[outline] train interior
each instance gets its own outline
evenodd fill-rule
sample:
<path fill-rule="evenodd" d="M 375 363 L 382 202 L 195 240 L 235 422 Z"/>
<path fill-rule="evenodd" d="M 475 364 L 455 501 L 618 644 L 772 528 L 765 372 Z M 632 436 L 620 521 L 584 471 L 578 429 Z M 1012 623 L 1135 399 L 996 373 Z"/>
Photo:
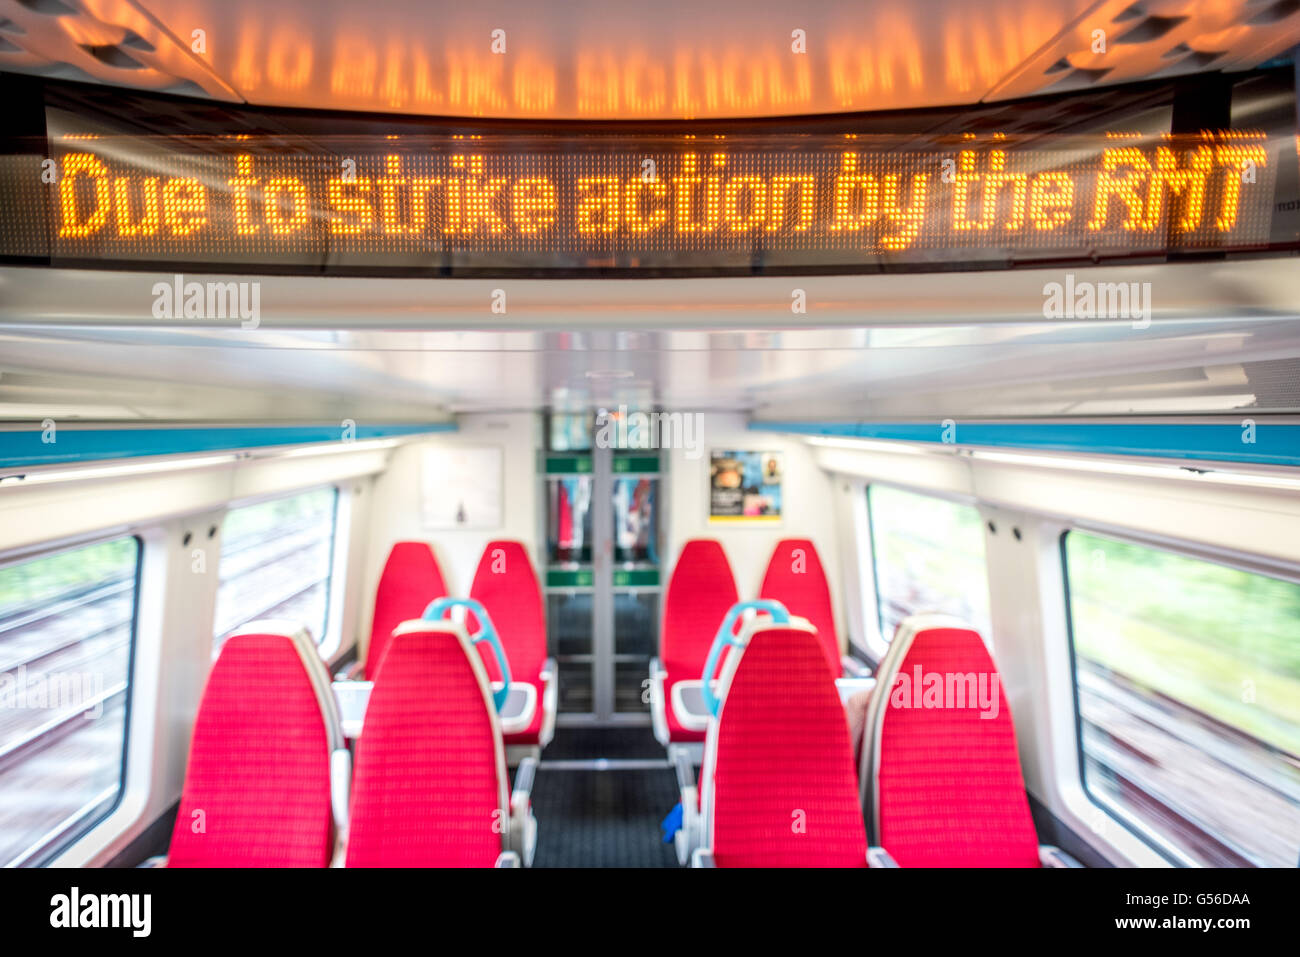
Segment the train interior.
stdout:
<path fill-rule="evenodd" d="M 860 20 L 846 4 L 690 6 L 481 4 L 428 19 L 415 3 L 380 3 L 362 25 L 343 3 L 0 1 L 0 88 L 12 110 L 0 157 L 0 864 L 11 867 L 271 866 L 786 867 L 1295 867 L 1300 861 L 1300 172 L 1294 3 L 874 3 Z M 834 139 L 832 172 L 875 202 L 899 183 L 890 156 L 956 156 L 958 177 L 1030 162 L 972 222 L 1028 222 L 1029 239 L 983 241 L 893 207 L 873 259 L 782 238 L 803 226 L 798 173 L 776 173 L 794 134 Z M 699 189 L 699 221 L 652 240 L 658 184 L 578 214 L 569 246 L 538 246 L 575 175 L 632 185 L 646 155 Z M 1097 217 L 1150 216 L 1145 240 L 1059 244 L 1044 176 L 1071 176 L 1106 157 Z M 373 225 L 376 240 L 298 241 L 328 215 L 299 201 L 316 188 Z M 420 182 L 447 193 L 439 214 L 470 239 L 422 250 Z M 474 184 L 528 154 L 502 176 L 507 244 L 473 233 L 475 214 L 495 236 L 496 213 Z M 1228 175 L 1203 178 L 1158 151 L 1187 135 Z M 350 156 L 371 193 L 311 177 L 323 155 Z M 415 175 L 423 150 L 454 155 L 467 186 Z M 1072 52 L 1095 22 L 1115 31 L 1115 63 Z M 194 184 L 220 181 L 234 213 L 200 219 Z M 1151 195 L 1111 176 L 1111 152 L 1151 172 Z M 718 169 L 745 168 L 749 148 L 779 156 L 733 190 Z M 860 134 L 880 175 L 849 181 Z M 794 28 L 810 42 L 806 66 L 781 60 Z M 749 239 L 695 239 L 715 215 Z M 1107 286 L 1127 293 L 1121 312 L 1088 312 Z M 231 314 L 207 315 L 214 285 L 232 289 Z M 62 178 L 39 183 L 51 155 Z"/>

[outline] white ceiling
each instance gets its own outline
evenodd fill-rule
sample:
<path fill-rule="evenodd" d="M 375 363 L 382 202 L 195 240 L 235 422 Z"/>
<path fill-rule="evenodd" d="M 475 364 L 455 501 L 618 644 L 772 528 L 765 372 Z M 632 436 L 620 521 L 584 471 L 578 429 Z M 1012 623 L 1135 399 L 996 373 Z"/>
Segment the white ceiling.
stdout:
<path fill-rule="evenodd" d="M 264 105 L 454 116 L 592 119 L 716 118 L 796 115 L 960 105 L 1202 71 L 1249 69 L 1300 44 L 1300 7 L 1290 0 L 881 0 L 873 2 L 758 0 L 531 0 L 428 1 L 418 0 L 0 0 L 0 69 Z M 504 52 L 493 53 L 493 33 L 504 30 Z M 805 53 L 792 50 L 795 30 L 804 32 Z"/>
<path fill-rule="evenodd" d="M 11 328 L 0 334 L 0 419 L 159 419 L 427 421 L 458 412 L 608 406 L 689 410 L 742 410 L 767 420 L 1021 416 L 1224 413 L 1240 409 L 1300 411 L 1300 320 L 1162 320 L 1141 331 L 1126 323 L 1034 323 L 795 331 L 470 333 L 403 330 L 332 332 L 211 329 Z"/>
<path fill-rule="evenodd" d="M 1206 413 L 1248 408 L 1300 411 L 1300 277 L 1292 259 L 1127 269 L 1124 279 L 1156 282 L 1156 321 L 1144 331 L 1125 323 L 1042 322 L 1043 276 L 1035 272 L 693 280 L 511 283 L 511 314 L 486 321 L 483 305 L 498 282 L 260 277 L 267 319 L 259 330 L 153 324 L 146 313 L 153 277 L 135 273 L 0 269 L 0 418 L 426 420 L 461 411 L 628 404 L 686 409 L 742 409 L 761 419 Z M 1300 6 L 1292 0 L 897 0 L 886 2 L 503 0 L 464 2 L 293 0 L 0 0 L 0 69 L 265 105 L 464 116 L 599 119 L 711 118 L 809 114 L 958 105 L 1191 72 L 1250 68 L 1300 43 Z M 806 288 L 815 310 L 794 329 L 787 304 L 793 283 Z M 492 30 L 505 30 L 506 53 L 491 53 Z M 789 49 L 795 29 L 806 31 L 807 53 Z M 1105 32 L 1106 53 L 1093 52 L 1094 30 Z"/>
<path fill-rule="evenodd" d="M 761 419 L 1211 413 L 1242 409 L 1300 411 L 1300 272 L 1289 258 L 1116 267 L 1091 267 L 1090 280 L 1150 283 L 1151 325 L 1137 329 L 1131 321 L 1048 321 L 1043 318 L 1044 283 L 1062 278 L 1062 270 L 659 280 L 511 280 L 509 313 L 495 316 L 485 306 L 497 281 L 262 276 L 260 328 L 243 330 L 236 321 L 154 319 L 150 291 L 161 274 L 26 267 L 0 267 L 0 419 L 68 418 L 429 420 L 462 411 L 606 405 L 749 411 Z M 809 313 L 796 317 L 789 312 L 790 286 L 796 281 L 808 291 Z"/>

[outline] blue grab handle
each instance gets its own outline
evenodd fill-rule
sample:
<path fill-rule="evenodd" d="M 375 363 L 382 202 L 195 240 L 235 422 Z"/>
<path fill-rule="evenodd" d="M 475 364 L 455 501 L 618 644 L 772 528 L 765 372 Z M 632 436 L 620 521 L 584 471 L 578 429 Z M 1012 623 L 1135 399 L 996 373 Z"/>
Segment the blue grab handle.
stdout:
<path fill-rule="evenodd" d="M 494 703 L 498 714 L 503 708 L 509 695 L 509 686 L 512 680 L 509 665 L 494 625 L 486 610 L 479 601 L 472 599 L 444 597 L 431 602 L 422 615 L 423 620 L 441 620 L 449 609 L 456 607 L 463 607 L 473 613 L 480 623 L 481 628 L 471 639 L 471 643 L 476 645 L 481 641 L 487 641 L 494 653 L 503 678 L 503 687 L 498 691 L 493 692 Z"/>
<path fill-rule="evenodd" d="M 790 618 L 788 611 L 782 603 L 769 599 L 739 601 L 730 608 L 716 634 L 706 661 L 702 675 L 702 695 L 706 706 L 712 716 L 716 718 L 721 704 L 711 689 L 711 681 L 724 647 L 728 645 L 740 646 L 732 632 L 736 620 L 745 610 L 753 609 L 767 612 L 776 624 L 789 624 Z"/>

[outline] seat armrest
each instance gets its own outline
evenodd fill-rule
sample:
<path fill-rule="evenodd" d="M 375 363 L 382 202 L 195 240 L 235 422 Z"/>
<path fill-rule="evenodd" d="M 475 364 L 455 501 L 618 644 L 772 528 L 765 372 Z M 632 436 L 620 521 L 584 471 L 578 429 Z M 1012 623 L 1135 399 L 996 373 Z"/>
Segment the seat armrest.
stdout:
<path fill-rule="evenodd" d="M 701 848 L 696 848 L 691 856 L 690 865 L 693 868 L 716 868 L 716 862 L 711 849 Z"/>
<path fill-rule="evenodd" d="M 330 757 L 330 799 L 335 838 L 334 849 L 331 866 L 342 868 L 346 850 L 349 822 L 350 795 L 352 775 L 352 755 L 348 748 L 344 747 L 332 751 Z"/>
<path fill-rule="evenodd" d="M 558 665 L 555 657 L 548 657 L 539 676 L 543 686 L 542 699 L 538 706 L 544 711 L 538 740 L 539 748 L 545 748 L 554 737 L 558 708 Z"/>
<path fill-rule="evenodd" d="M 537 765 L 536 759 L 530 757 L 522 760 L 518 765 L 513 782 L 511 800 L 512 807 L 519 801 L 530 802 L 531 791 L 535 780 Z"/>
<path fill-rule="evenodd" d="M 666 713 L 667 706 L 664 685 L 668 674 L 663 669 L 659 658 L 655 657 L 650 662 L 648 682 L 649 702 L 652 720 L 652 727 L 655 738 L 662 745 L 667 748 L 671 742 Z"/>
<path fill-rule="evenodd" d="M 674 767 L 679 793 L 684 793 L 687 789 L 696 790 L 696 779 L 693 765 L 688 754 L 682 750 L 678 750 L 674 752 Z"/>
<path fill-rule="evenodd" d="M 1046 868 L 1083 868 L 1082 864 L 1076 859 L 1067 853 L 1052 845 L 1039 845 L 1039 856 L 1040 864 Z"/>
<path fill-rule="evenodd" d="M 537 767 L 537 760 L 529 756 L 522 760 L 517 767 L 510 799 L 510 815 L 507 850 L 515 853 L 525 867 L 531 867 L 535 851 L 537 822 L 531 811 L 531 794 Z"/>
<path fill-rule="evenodd" d="M 493 693 L 500 693 L 505 687 L 505 701 L 498 712 L 498 722 L 503 735 L 518 733 L 527 729 L 532 723 L 542 705 L 536 686 L 531 681 L 511 681 L 508 686 L 499 681 L 490 681 L 490 688 Z"/>
<path fill-rule="evenodd" d="M 336 672 L 333 680 L 340 681 L 360 680 L 364 672 L 364 662 L 360 661 L 355 661 Z"/>
<path fill-rule="evenodd" d="M 875 846 L 869 846 L 866 853 L 867 862 L 869 867 L 874 868 L 899 868 L 900 866 L 896 861 L 883 847 Z"/>
<path fill-rule="evenodd" d="M 521 867 L 519 855 L 516 852 L 507 850 L 501 852 L 494 864 L 494 868 L 517 868 Z"/>
<path fill-rule="evenodd" d="M 870 677 L 872 673 L 871 669 L 866 663 L 862 662 L 850 655 L 843 655 L 841 658 L 841 664 L 843 671 L 843 675 L 847 677 Z"/>
<path fill-rule="evenodd" d="M 703 839 L 703 822 L 701 817 L 699 796 L 693 764 L 688 753 L 683 750 L 678 750 L 672 754 L 682 810 L 681 825 L 674 837 L 674 843 L 680 865 L 686 865 L 692 858 L 692 854 L 699 846 Z"/>

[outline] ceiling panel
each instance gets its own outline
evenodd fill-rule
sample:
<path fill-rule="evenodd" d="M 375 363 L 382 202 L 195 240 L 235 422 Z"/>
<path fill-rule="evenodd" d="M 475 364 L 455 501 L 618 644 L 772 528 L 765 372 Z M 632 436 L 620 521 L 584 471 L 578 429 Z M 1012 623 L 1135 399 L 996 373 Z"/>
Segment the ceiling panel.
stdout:
<path fill-rule="evenodd" d="M 1052 323 L 938 327 L 921 330 L 878 328 L 797 331 L 512 333 L 484 335 L 385 330 L 330 335 L 301 331 L 170 330 L 75 328 L 9 330 L 0 339 L 0 419 L 83 418 L 131 419 L 430 420 L 457 412 L 629 405 L 699 411 L 742 410 L 762 419 L 916 418 L 1292 411 L 1300 410 L 1300 320 L 1209 320 L 1157 322 L 1143 331 L 1122 323 Z"/>
<path fill-rule="evenodd" d="M 340 0 L 0 0 L 0 70 L 279 106 L 453 116 L 556 119 L 676 119 L 775 116 L 950 106 L 1200 71 L 1250 69 L 1300 42 L 1300 8 L 1291 0 L 898 0 L 790 4 L 781 0 L 661 0 L 652 4 L 605 0 L 480 0 L 474 3 L 379 0 L 361 6 Z"/>
<path fill-rule="evenodd" d="M 42 419 L 50 408 L 81 417 L 414 420 L 460 411 L 651 403 L 675 408 L 745 410 L 763 418 L 885 416 L 1120 414 L 1294 409 L 1300 401 L 1300 274 L 1290 258 L 1093 268 L 1100 282 L 1150 282 L 1151 323 L 1044 319 L 1044 284 L 1062 277 L 1056 270 L 798 278 L 811 305 L 807 315 L 791 316 L 788 278 L 511 282 L 510 313 L 501 317 L 486 308 L 494 282 L 263 276 L 261 327 L 245 330 L 233 321 L 155 320 L 149 307 L 157 274 L 9 267 L 0 271 L 0 419 Z"/>
<path fill-rule="evenodd" d="M 890 2 L 810 2 L 794 5 L 778 0 L 662 0 L 652 3 L 600 0 L 550 0 L 528 3 L 488 0 L 473 3 L 377 2 L 362 6 L 341 0 L 143 0 L 143 5 L 180 37 L 205 28 L 212 69 L 252 103 L 468 116 L 600 119 L 741 117 L 887 109 L 973 102 L 1059 33 L 1089 5 L 1087 0 L 1010 0 L 988 5 L 959 0 L 894 0 Z M 803 31 L 803 53 L 795 52 L 795 30 Z"/>
<path fill-rule="evenodd" d="M 241 97 L 219 77 L 209 62 L 194 53 L 143 8 L 125 0 L 0 0 L 0 70 L 33 74 L 59 79 L 103 83 L 159 92 L 236 101 Z"/>
<path fill-rule="evenodd" d="M 1102 0 L 988 93 L 989 100 L 1011 99 L 1214 70 L 1230 71 L 1248 69 L 1284 52 L 1300 42 L 1300 4 L 1286 0 Z"/>
<path fill-rule="evenodd" d="M 781 0 L 661 0 L 653 4 L 596 0 L 480 0 L 474 3 L 379 0 L 361 6 L 347 0 L 0 0 L 0 69 L 280 106 L 454 116 L 566 119 L 675 119 L 776 116 L 948 106 L 1209 69 L 1246 69 L 1300 42 L 1300 11 L 1291 0 L 1089 0 L 898 0 L 790 4 Z M 1106 53 L 1095 53 L 1097 29 L 1107 33 Z"/>

